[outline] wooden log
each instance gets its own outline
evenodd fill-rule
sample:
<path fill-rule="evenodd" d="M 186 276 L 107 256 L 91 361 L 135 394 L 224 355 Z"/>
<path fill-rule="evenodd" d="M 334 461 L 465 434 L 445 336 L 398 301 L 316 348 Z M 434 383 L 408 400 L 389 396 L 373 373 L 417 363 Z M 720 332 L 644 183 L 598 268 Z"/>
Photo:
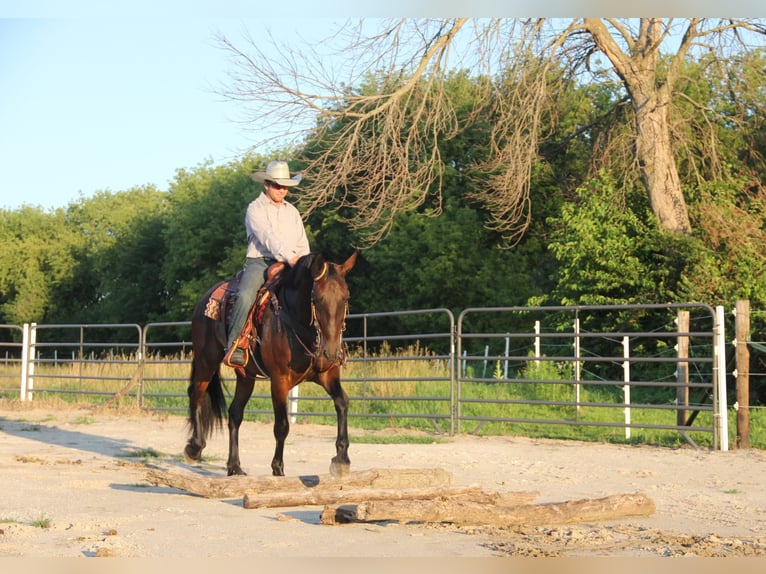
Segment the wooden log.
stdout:
<path fill-rule="evenodd" d="M 654 502 L 643 494 L 620 494 L 597 499 L 585 499 L 555 503 L 535 504 L 524 504 L 512 506 L 496 506 L 444 499 L 421 501 L 408 501 L 404 504 L 396 501 L 371 501 L 360 503 L 354 507 L 326 508 L 322 514 L 323 523 L 330 524 L 341 522 L 370 522 L 394 520 L 402 522 L 445 522 L 467 525 L 515 526 L 519 525 L 532 526 L 610 521 L 629 516 L 650 516 L 655 510 Z"/>
<path fill-rule="evenodd" d="M 146 479 L 151 485 L 176 488 L 208 498 L 241 498 L 247 491 L 260 492 L 279 491 L 310 488 L 315 489 L 333 489 L 355 487 L 392 488 L 404 488 L 449 486 L 452 482 L 452 475 L 443 469 L 433 468 L 427 469 L 375 469 L 353 472 L 340 479 L 334 477 L 330 474 L 293 477 L 255 476 L 204 476 L 189 472 L 170 472 L 158 470 L 147 471 Z"/>
<path fill-rule="evenodd" d="M 456 494 L 448 497 L 442 496 L 431 499 L 419 499 L 409 500 L 405 503 L 392 503 L 385 512 L 391 513 L 389 517 L 383 520 L 434 522 L 450 522 L 445 517 L 456 508 L 460 508 L 463 514 L 481 514 L 493 511 L 493 507 L 515 506 L 529 504 L 540 495 L 537 491 L 523 491 L 503 493 L 479 491 L 475 493 Z M 365 521 L 357 517 L 357 505 L 326 505 L 319 520 L 323 524 L 338 524 L 352 522 Z M 368 503 L 369 499 L 363 502 Z"/>
<path fill-rule="evenodd" d="M 347 503 L 365 501 L 401 501 L 424 500 L 441 497 L 446 497 L 475 494 L 482 494 L 481 487 L 477 486 L 455 486 L 451 487 L 441 487 L 373 489 L 369 488 L 305 489 L 298 491 L 288 491 L 261 493 L 248 491 L 244 494 L 243 505 L 245 509 L 283 507 L 309 506 Z"/>
<path fill-rule="evenodd" d="M 356 513 L 357 505 L 326 505 L 323 510 L 320 516 L 320 523 L 327 525 L 345 524 L 359 522 Z"/>

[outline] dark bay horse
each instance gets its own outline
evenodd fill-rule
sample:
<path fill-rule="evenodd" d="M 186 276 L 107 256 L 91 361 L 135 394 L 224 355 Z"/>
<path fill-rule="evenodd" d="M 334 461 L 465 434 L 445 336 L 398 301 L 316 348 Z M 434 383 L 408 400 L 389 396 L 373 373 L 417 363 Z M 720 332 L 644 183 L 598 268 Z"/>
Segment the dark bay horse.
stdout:
<path fill-rule="evenodd" d="M 320 254 L 310 254 L 301 258 L 294 267 L 285 267 L 277 287 L 259 320 L 257 341 L 251 342 L 248 364 L 242 369 L 236 369 L 236 388 L 228 413 L 229 449 L 227 464 L 228 475 L 245 474 L 240 465 L 238 438 L 245 407 L 252 394 L 256 377 L 265 376 L 270 378 L 276 446 L 271 466 L 274 476 L 284 476 L 283 450 L 289 427 L 287 400 L 289 390 L 303 381 L 312 381 L 322 386 L 333 400 L 337 416 L 336 456 L 332 458 L 331 472 L 339 476 L 349 471 L 347 419 L 348 398 L 341 385 L 340 370 L 345 358 L 342 337 L 348 307 L 349 291 L 344 277 L 356 263 L 357 251 L 342 264 L 330 263 Z M 221 427 L 226 402 L 221 381 L 220 368 L 226 342 L 225 316 L 212 319 L 206 311 L 217 284 L 205 294 L 194 309 L 192 320 L 193 359 L 190 383 L 188 388 L 190 437 L 184 450 L 187 460 L 198 461 L 215 426 Z"/>

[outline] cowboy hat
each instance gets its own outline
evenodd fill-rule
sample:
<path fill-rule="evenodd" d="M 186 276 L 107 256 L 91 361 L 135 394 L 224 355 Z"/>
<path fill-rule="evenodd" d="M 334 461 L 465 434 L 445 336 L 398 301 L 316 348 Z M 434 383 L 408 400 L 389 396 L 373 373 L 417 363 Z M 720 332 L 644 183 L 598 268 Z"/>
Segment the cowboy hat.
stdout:
<path fill-rule="evenodd" d="M 261 182 L 270 181 L 282 186 L 289 187 L 298 185 L 302 178 L 302 174 L 295 174 L 291 179 L 288 165 L 286 161 L 272 161 L 267 166 L 265 171 L 257 171 L 252 173 L 251 177 L 256 182 Z"/>

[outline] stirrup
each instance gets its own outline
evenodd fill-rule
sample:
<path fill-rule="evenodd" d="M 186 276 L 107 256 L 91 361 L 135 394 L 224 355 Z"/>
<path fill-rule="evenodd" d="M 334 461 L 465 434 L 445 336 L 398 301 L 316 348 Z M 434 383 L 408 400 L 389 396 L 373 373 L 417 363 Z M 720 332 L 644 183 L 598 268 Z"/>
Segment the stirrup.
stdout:
<path fill-rule="evenodd" d="M 235 369 L 239 368 L 243 368 L 247 365 L 248 361 L 248 354 L 246 349 L 239 347 L 235 343 L 229 350 L 224 357 L 224 364 L 230 367 Z M 239 350 L 242 354 L 242 363 L 234 362 L 231 360 L 233 356 Z"/>

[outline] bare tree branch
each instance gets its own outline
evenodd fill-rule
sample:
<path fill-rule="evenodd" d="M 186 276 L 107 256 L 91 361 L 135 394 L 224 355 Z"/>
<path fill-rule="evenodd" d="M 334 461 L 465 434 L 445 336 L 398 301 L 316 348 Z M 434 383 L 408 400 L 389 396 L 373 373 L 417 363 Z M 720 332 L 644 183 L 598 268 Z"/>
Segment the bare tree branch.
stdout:
<path fill-rule="evenodd" d="M 672 137 L 677 131 L 670 101 L 688 55 L 694 51 L 722 52 L 735 45 L 762 44 L 766 27 L 761 19 L 577 19 L 566 22 L 544 19 L 470 19 L 349 21 L 330 34 L 327 42 L 314 45 L 280 45 L 272 38 L 249 39 L 248 47 L 240 49 L 226 37 L 219 40 L 233 55 L 236 67 L 225 95 L 246 104 L 253 127 L 263 131 L 263 141 L 323 142 L 305 149 L 307 184 L 302 199 L 305 214 L 331 203 L 348 209 L 350 226 L 366 232 L 370 244 L 386 235 L 398 211 L 418 209 L 429 198 L 435 215 L 439 212 L 443 166 L 438 146 L 484 115 L 493 118 L 487 137 L 489 156 L 463 169 L 476 188 L 470 196 L 486 205 L 492 217 L 489 226 L 503 233 L 511 243 L 522 235 L 530 219 L 530 173 L 537 160 L 539 144 L 556 124 L 556 98 L 563 68 L 574 74 L 587 70 L 602 79 L 609 75 L 629 93 L 635 125 L 633 133 L 615 131 L 596 142 L 604 154 L 597 162 L 623 161 L 640 172 L 659 222 L 671 230 L 688 231 L 688 218 L 677 174 Z M 449 73 L 460 68 L 472 70 L 480 94 L 469 117 L 459 116 L 443 84 Z M 275 61 L 266 57 L 262 42 L 279 47 L 282 58 Z M 602 52 L 611 66 L 593 65 L 592 56 Z M 665 58 L 661 48 L 676 42 L 671 54 Z M 332 52 L 318 52 L 326 44 Z"/>

